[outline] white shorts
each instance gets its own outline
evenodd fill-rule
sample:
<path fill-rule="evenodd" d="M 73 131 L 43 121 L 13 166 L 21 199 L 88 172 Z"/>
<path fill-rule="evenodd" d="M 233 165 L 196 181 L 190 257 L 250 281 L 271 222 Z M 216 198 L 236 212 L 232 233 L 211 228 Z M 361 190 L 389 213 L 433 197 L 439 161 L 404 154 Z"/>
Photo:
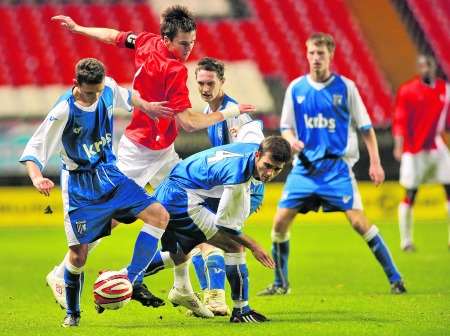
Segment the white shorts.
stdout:
<path fill-rule="evenodd" d="M 450 153 L 445 144 L 438 143 L 438 148 L 434 150 L 424 151 L 415 154 L 409 153 L 405 153 L 402 155 L 400 169 L 400 184 L 407 189 L 416 189 L 420 184 L 427 183 L 431 183 L 450 184 Z"/>
<path fill-rule="evenodd" d="M 145 187 L 147 183 L 155 189 L 170 172 L 175 165 L 181 160 L 175 150 L 173 144 L 167 148 L 160 150 L 153 150 L 139 144 L 134 143 L 130 139 L 123 135 L 120 140 L 118 148 L 118 161 L 117 166 L 126 176 L 134 180 L 140 187 Z"/>

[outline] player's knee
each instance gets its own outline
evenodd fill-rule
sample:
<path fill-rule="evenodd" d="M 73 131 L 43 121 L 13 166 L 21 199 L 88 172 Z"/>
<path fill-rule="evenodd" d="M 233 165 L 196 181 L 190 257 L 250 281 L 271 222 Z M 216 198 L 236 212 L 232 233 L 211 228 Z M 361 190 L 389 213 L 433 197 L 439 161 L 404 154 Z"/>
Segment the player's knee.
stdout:
<path fill-rule="evenodd" d="M 158 203 L 154 203 L 145 209 L 143 214 L 143 218 L 140 218 L 146 223 L 151 223 L 152 225 L 161 229 L 165 229 L 167 226 L 170 216 L 166 209 L 160 204 Z"/>
<path fill-rule="evenodd" d="M 284 213 L 277 213 L 275 216 L 273 223 L 273 231 L 279 233 L 285 234 L 288 232 L 290 224 L 293 218 L 289 215 Z"/>
<path fill-rule="evenodd" d="M 86 244 L 81 244 L 83 245 L 70 246 L 70 251 L 68 263 L 73 266 L 79 268 L 83 267 L 85 264 L 87 259 L 88 251 L 88 245 Z"/>
<path fill-rule="evenodd" d="M 214 246 L 207 244 L 205 244 L 205 246 L 202 252 L 203 252 L 203 257 L 206 259 L 210 256 L 216 255 L 223 256 L 224 254 L 223 250 L 220 249 Z"/>
<path fill-rule="evenodd" d="M 367 219 L 363 213 L 361 211 L 350 216 L 349 217 L 350 222 L 352 226 L 356 231 L 362 235 L 363 235 L 370 229 L 370 225 Z"/>
<path fill-rule="evenodd" d="M 167 227 L 170 217 L 170 216 L 166 209 L 161 205 L 160 206 L 159 217 L 160 227 L 165 229 Z"/>

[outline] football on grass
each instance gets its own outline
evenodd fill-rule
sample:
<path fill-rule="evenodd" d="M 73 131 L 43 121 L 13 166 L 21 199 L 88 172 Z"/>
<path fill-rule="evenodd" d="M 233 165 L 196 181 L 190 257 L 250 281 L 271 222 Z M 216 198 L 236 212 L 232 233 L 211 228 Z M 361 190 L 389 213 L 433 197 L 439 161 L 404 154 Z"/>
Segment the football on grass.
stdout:
<path fill-rule="evenodd" d="M 102 308 L 114 310 L 118 309 L 122 307 L 131 300 L 132 293 L 133 289 L 131 284 L 126 275 L 116 271 L 107 271 L 100 273 L 94 284 L 94 302 Z"/>

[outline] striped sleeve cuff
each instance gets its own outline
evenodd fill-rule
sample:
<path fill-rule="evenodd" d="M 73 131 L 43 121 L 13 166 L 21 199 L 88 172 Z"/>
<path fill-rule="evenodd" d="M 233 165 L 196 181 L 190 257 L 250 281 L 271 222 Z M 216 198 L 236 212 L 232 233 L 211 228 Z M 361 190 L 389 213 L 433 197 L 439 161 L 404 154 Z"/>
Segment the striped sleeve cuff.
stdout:
<path fill-rule="evenodd" d="M 35 157 L 30 155 L 26 156 L 24 156 L 20 158 L 19 162 L 23 164 L 27 161 L 31 161 L 35 163 L 39 168 L 42 172 L 43 168 L 43 166 L 41 162 Z"/>
<path fill-rule="evenodd" d="M 372 126 L 373 125 L 369 124 L 367 125 L 366 125 L 359 127 L 359 130 L 362 132 L 366 132 L 370 130 L 371 128 L 372 130 Z"/>

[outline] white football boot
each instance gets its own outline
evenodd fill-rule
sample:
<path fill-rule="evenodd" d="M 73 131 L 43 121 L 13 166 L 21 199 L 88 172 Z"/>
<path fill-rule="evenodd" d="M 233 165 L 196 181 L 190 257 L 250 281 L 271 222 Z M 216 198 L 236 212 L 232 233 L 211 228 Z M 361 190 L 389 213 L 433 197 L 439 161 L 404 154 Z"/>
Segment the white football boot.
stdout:
<path fill-rule="evenodd" d="M 63 309 L 67 309 L 66 295 L 65 288 L 65 284 L 64 279 L 56 276 L 55 273 L 57 266 L 55 266 L 53 270 L 48 273 L 46 277 L 47 286 L 49 286 L 56 301 L 61 307 Z"/>
<path fill-rule="evenodd" d="M 226 316 L 230 314 L 230 311 L 226 303 L 225 294 L 225 290 L 221 289 L 214 289 L 208 290 L 207 288 L 204 292 L 204 303 L 207 308 L 216 316 Z"/>
<path fill-rule="evenodd" d="M 179 306 L 177 305 L 183 306 L 192 311 L 195 316 L 205 318 L 213 318 L 214 314 L 203 304 L 194 292 L 188 293 L 183 293 L 173 286 L 168 295 L 168 300 L 175 306 Z"/>

